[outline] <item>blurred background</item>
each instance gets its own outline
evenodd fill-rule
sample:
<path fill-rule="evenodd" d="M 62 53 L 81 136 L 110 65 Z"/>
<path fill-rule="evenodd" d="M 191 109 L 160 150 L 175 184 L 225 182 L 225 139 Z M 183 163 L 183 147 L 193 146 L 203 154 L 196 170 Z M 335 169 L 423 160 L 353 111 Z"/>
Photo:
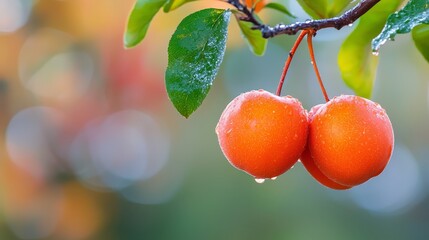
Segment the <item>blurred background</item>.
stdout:
<path fill-rule="evenodd" d="M 258 184 L 249 176 L 233 168 L 221 153 L 214 130 L 218 119 L 226 104 L 243 91 L 262 88 L 274 92 L 285 60 L 295 37 L 282 36 L 271 40 L 264 58 L 252 55 L 240 35 L 235 19 L 231 19 L 227 49 L 218 77 L 203 105 L 188 120 L 181 117 L 168 101 L 164 84 L 168 42 L 180 20 L 191 12 L 208 7 L 228 8 L 227 4 L 216 1 L 201 1 L 190 3 L 168 14 L 161 12 L 154 18 L 145 40 L 137 48 L 125 50 L 122 45 L 122 36 L 129 11 L 135 0 L 0 0 L 0 215 L 0 239 L 94 240 L 139 239 L 429 239 L 429 127 L 428 86 L 429 66 L 415 49 L 409 35 L 399 36 L 380 50 L 380 62 L 373 98 L 387 110 L 395 129 L 395 150 L 386 170 L 378 177 L 348 191 L 334 191 L 319 185 L 305 170 L 300 163 L 276 180 Z M 336 60 L 341 42 L 353 28 L 338 30 L 321 30 L 315 39 L 316 58 L 330 96 L 352 93 L 341 80 Z M 307 110 L 323 101 L 306 49 L 303 45 L 295 57 L 286 81 L 284 92 L 300 99 Z M 261 17 L 271 23 L 288 22 L 292 19 L 263 9 Z M 285 4 L 302 20 L 308 18 L 294 1 L 276 0 Z"/>

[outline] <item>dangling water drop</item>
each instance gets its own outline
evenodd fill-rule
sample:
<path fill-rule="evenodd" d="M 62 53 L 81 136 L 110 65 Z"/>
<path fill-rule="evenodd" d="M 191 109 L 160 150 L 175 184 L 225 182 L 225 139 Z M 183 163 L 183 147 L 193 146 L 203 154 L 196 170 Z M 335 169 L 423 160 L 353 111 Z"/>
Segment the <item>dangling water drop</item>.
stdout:
<path fill-rule="evenodd" d="M 379 52 L 378 51 L 374 51 L 371 53 L 375 56 L 378 56 L 379 54 Z"/>
<path fill-rule="evenodd" d="M 278 178 L 276 177 L 272 177 L 271 180 L 276 180 Z"/>
<path fill-rule="evenodd" d="M 263 178 L 255 178 L 255 181 L 260 184 L 264 183 L 265 181 L 265 179 Z"/>

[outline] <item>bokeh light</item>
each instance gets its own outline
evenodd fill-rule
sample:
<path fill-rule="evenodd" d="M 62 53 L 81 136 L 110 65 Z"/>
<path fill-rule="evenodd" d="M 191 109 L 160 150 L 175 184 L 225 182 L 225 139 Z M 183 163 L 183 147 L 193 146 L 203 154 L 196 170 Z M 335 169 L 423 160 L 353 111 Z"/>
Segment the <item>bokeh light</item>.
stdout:
<path fill-rule="evenodd" d="M 0 0 L 0 33 L 2 32 L 6 33 L 10 32 L 14 32 L 26 24 L 28 19 L 31 12 L 31 8 L 34 0 Z"/>
<path fill-rule="evenodd" d="M 22 84 L 35 95 L 42 98 L 64 102 L 71 102 L 82 96 L 88 89 L 91 83 L 94 71 L 94 64 L 90 54 L 78 49 L 73 49 L 73 44 L 72 37 L 67 34 L 53 29 L 45 28 L 34 33 L 24 42 L 20 55 L 20 76 Z"/>
<path fill-rule="evenodd" d="M 167 162 L 169 154 L 169 143 L 168 136 L 153 118 L 146 114 L 135 110 L 125 110 L 110 115 L 102 120 L 89 123 L 70 145 L 70 163 L 76 174 L 91 185 L 115 189 L 121 189 L 135 182 L 148 179 L 155 175 Z"/>
<path fill-rule="evenodd" d="M 33 107 L 18 112 L 10 121 L 6 131 L 6 137 L 7 149 L 12 161 L 20 167 L 26 170 L 36 176 L 42 177 L 46 177 L 50 175 L 56 165 L 56 159 L 55 152 L 53 148 L 55 142 L 57 142 L 59 117 L 57 112 L 53 109 L 45 107 Z"/>

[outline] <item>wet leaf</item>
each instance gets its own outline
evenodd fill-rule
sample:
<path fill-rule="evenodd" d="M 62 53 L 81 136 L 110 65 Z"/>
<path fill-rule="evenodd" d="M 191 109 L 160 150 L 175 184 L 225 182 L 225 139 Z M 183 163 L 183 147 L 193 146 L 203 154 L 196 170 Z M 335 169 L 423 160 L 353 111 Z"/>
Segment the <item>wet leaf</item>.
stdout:
<path fill-rule="evenodd" d="M 402 1 L 400 0 L 391 0 L 389 1 L 382 1 L 376 5 L 364 15 L 361 17 L 357 27 L 348 37 L 341 46 L 338 57 L 338 63 L 343 80 L 357 95 L 368 98 L 371 96 L 373 85 L 375 78 L 378 65 L 378 57 L 371 53 L 371 41 L 381 30 L 389 14 L 395 11 Z"/>
<path fill-rule="evenodd" d="M 372 47 L 373 51 L 378 51 L 381 46 L 388 40 L 393 40 L 396 34 L 408 33 L 416 26 L 422 24 L 429 24 L 429 0 L 411 0 L 400 10 L 390 15 L 383 29 L 379 35 L 372 41 Z"/>
<path fill-rule="evenodd" d="M 126 31 L 124 37 L 124 45 L 127 49 L 135 46 L 141 42 L 144 38 L 147 32 L 149 25 L 153 18 L 160 9 L 168 0 L 137 0 L 129 16 Z"/>
<path fill-rule="evenodd" d="M 177 28 L 169 43 L 168 52 L 168 65 L 165 76 L 167 92 L 171 101 L 176 108 L 183 116 L 188 117 L 199 107 L 209 91 L 213 81 L 217 73 L 225 51 L 228 27 L 231 11 L 227 10 L 210 8 L 196 12 L 184 18 Z"/>

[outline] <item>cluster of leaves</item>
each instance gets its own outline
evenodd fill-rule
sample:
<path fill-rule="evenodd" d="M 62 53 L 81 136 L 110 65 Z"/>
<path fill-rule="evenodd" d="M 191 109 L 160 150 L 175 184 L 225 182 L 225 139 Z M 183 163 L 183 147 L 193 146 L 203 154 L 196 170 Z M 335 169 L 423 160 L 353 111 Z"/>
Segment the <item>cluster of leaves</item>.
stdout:
<path fill-rule="evenodd" d="M 266 50 L 267 39 L 263 38 L 260 31 L 254 29 L 254 23 L 247 21 L 242 9 L 234 8 L 231 4 L 232 9 L 219 9 L 211 8 L 198 11 L 184 18 L 178 26 L 169 43 L 168 52 L 168 65 L 165 77 L 167 91 L 170 99 L 176 108 L 183 116 L 188 117 L 199 107 L 208 93 L 222 61 L 226 46 L 226 42 L 231 14 L 236 18 L 242 33 L 252 52 L 256 55 L 262 56 Z M 380 46 L 388 40 L 392 40 L 396 34 L 407 33 L 411 32 L 416 45 L 425 58 L 429 61 L 429 24 L 429 7 L 429 0 L 411 0 L 401 9 L 397 11 L 404 4 L 405 0 L 381 1 L 360 18 L 359 24 L 343 43 L 338 56 L 338 64 L 344 81 L 360 96 L 370 97 L 378 63 L 377 57 Z M 170 12 L 189 2 L 197 0 L 137 0 L 130 14 L 124 38 L 124 45 L 128 48 L 133 47 L 140 43 L 144 38 L 150 23 L 155 15 L 163 8 L 164 12 Z M 356 4 L 355 0 L 297 0 L 304 10 L 314 19 L 325 19 L 334 17 L 339 15 Z M 240 4 L 248 10 L 257 21 L 262 22 L 253 10 L 265 8 L 273 9 L 284 13 L 290 17 L 295 17 L 282 4 L 270 2 L 266 5 L 265 0 L 240 0 Z"/>

